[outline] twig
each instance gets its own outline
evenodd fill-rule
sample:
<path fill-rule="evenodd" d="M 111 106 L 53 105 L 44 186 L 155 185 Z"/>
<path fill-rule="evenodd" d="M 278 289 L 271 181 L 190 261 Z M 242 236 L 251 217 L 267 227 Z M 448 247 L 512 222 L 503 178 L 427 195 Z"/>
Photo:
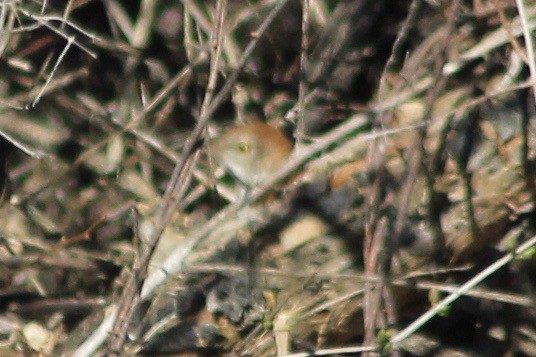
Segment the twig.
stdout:
<path fill-rule="evenodd" d="M 77 80 L 83 78 L 87 77 L 89 73 L 87 68 L 81 68 L 73 72 L 66 73 L 51 80 L 44 89 L 44 85 L 42 85 L 33 87 L 29 92 L 25 92 L 21 93 L 9 98 L 9 103 L 6 104 L 10 106 L 15 106 L 19 103 L 25 103 L 34 98 L 41 92 L 43 94 L 47 94 L 64 88 L 70 85 Z M 24 107 L 20 107 L 19 109 L 24 109 Z"/>
<path fill-rule="evenodd" d="M 504 303 L 527 307 L 534 307 L 534 302 L 530 297 L 512 293 L 507 293 L 483 289 L 475 288 L 461 293 L 462 295 Z M 451 293 L 459 291 L 460 286 L 435 282 L 421 281 L 413 282 L 406 279 L 404 280 L 397 279 L 393 284 L 427 291 L 434 290 Z"/>
<path fill-rule="evenodd" d="M 419 329 L 438 313 L 461 296 L 461 295 L 465 294 L 492 274 L 510 262 L 517 256 L 523 253 L 535 245 L 536 245 L 536 235 L 529 240 L 520 245 L 513 253 L 506 254 L 505 256 L 494 263 L 469 280 L 436 305 L 421 316 L 391 339 L 391 343 L 396 346 Z"/>
<path fill-rule="evenodd" d="M 119 31 L 121 31 L 124 36 L 129 44 L 133 43 L 132 39 L 133 33 L 133 25 L 128 15 L 124 9 L 114 0 L 106 1 L 103 4 L 110 19 L 110 23 L 114 25 L 114 32 L 117 38 L 120 36 Z"/>
<path fill-rule="evenodd" d="M 68 37 L 67 43 L 63 50 L 60 54 L 55 64 L 52 69 L 52 70 L 37 96 L 34 100 L 31 105 L 33 108 L 40 100 L 41 96 L 42 96 L 53 77 L 61 62 L 74 41 L 74 36 L 69 36 L 71 37 Z"/>
<path fill-rule="evenodd" d="M 15 19 L 15 15 L 13 11 L 8 11 L 13 8 L 6 5 L 8 0 L 4 0 L 1 6 L 0 15 L 0 56 L 3 55 L 5 48 L 8 46 L 11 34 L 13 30 Z"/>
<path fill-rule="evenodd" d="M 516 4 L 518 11 L 520 19 L 524 40 L 528 58 L 528 62 L 527 64 L 529 68 L 531 80 L 536 84 L 536 65 L 534 51 L 534 47 L 532 39 L 531 31 L 527 20 L 527 16 L 525 10 L 525 6 L 523 0 L 516 0 Z M 536 88 L 533 87 L 533 95 L 536 103 Z"/>
<path fill-rule="evenodd" d="M 462 295 L 483 299 L 522 306 L 529 307 L 533 306 L 533 300 L 529 297 L 520 294 L 497 291 L 481 288 L 473 288 Z M 417 274 L 411 273 L 396 278 L 391 281 L 393 285 L 426 291 L 433 290 L 451 293 L 458 290 L 460 286 L 456 285 L 423 280 L 416 280 Z M 186 266 L 183 273 L 187 274 L 192 272 L 199 273 L 211 273 L 242 274 L 247 272 L 248 267 L 237 265 L 215 264 L 195 264 Z M 364 293 L 364 289 L 359 289 L 328 301 L 299 317 L 302 319 L 310 317 L 335 305 L 361 295 Z M 373 276 L 366 276 L 362 274 L 317 274 L 318 278 L 332 281 L 339 280 L 350 280 L 361 283 L 364 282 L 379 282 L 381 278 Z M 261 268 L 257 270 L 262 275 L 282 277 L 301 280 L 311 277 L 311 273 L 291 271 L 284 271 L 274 268 Z M 422 276 L 437 276 L 437 274 L 443 274 L 460 270 L 466 272 L 467 268 L 456 268 L 445 270 L 434 270 L 425 272 L 420 274 Z"/>
<path fill-rule="evenodd" d="M 307 61 L 309 45 L 309 15 L 310 0 L 303 0 L 302 4 L 302 36 L 300 56 L 300 75 L 299 86 L 298 107 L 299 113 L 295 131 L 295 137 L 296 141 L 295 145 L 298 150 L 300 149 L 307 134 L 306 133 L 305 113 L 306 95 L 309 89 L 308 82 L 308 59 Z"/>
<path fill-rule="evenodd" d="M 290 354 L 283 357 L 298 357 L 319 356 L 327 355 L 348 354 L 354 354 L 364 352 L 374 352 L 378 350 L 378 346 L 351 346 L 347 347 L 336 348 L 326 349 L 321 349 L 310 352 Z"/>
<path fill-rule="evenodd" d="M 381 102 L 388 93 L 387 82 L 387 77 L 396 64 L 398 54 L 399 55 L 411 28 L 417 17 L 421 3 L 421 0 L 413 0 L 408 10 L 408 14 L 401 27 L 393 44 L 391 52 L 382 72 L 380 79 L 379 89 L 378 91 L 380 100 Z"/>
<path fill-rule="evenodd" d="M 67 25 L 81 34 L 85 36 L 91 40 L 91 41 L 95 41 L 101 38 L 97 35 L 88 31 L 80 26 L 71 21 L 66 19 L 66 13 L 62 16 L 49 15 L 43 16 L 36 16 L 26 11 L 22 10 L 22 13 L 29 17 L 30 17 L 41 23 L 48 21 L 56 21 L 61 23 L 61 30 Z M 62 37 L 66 39 L 70 36 L 65 35 L 64 33 Z M 67 11 L 67 8 L 64 10 Z"/>
<path fill-rule="evenodd" d="M 506 7 L 506 3 L 502 3 L 498 0 L 493 0 L 498 16 L 502 24 L 502 28 L 505 29 L 508 34 L 511 45 L 514 50 L 514 52 L 518 54 L 525 62 L 528 61 L 526 54 L 522 49 L 521 45 L 517 39 L 512 33 L 512 28 L 511 24 L 507 19 L 504 8 Z"/>
<path fill-rule="evenodd" d="M 534 103 L 529 97 L 527 91 L 523 91 L 518 94 L 521 107 L 521 114 L 520 129 L 522 140 L 520 152 L 524 178 L 526 187 L 530 193 L 532 201 L 536 208 L 536 184 L 534 180 L 534 169 L 529 159 L 530 146 L 529 143 L 531 112 L 529 109 L 529 105 Z M 536 227 L 536 218 L 532 214 L 530 219 L 533 227 Z"/>
<path fill-rule="evenodd" d="M 92 51 L 85 46 L 79 43 L 73 36 L 69 36 L 62 31 L 62 30 L 55 27 L 47 22 L 51 20 L 56 19 L 63 22 L 63 19 L 60 17 L 49 17 L 37 16 L 23 9 L 18 9 L 25 15 L 33 19 L 38 23 L 46 27 L 55 33 L 62 37 L 68 41 L 72 38 L 72 43 L 93 58 L 96 59 L 97 55 Z M 71 22 L 66 22 L 70 25 L 77 30 L 89 37 L 92 38 L 92 35 L 88 34 L 80 28 L 72 25 Z"/>
<path fill-rule="evenodd" d="M 42 150 L 30 148 L 30 147 L 16 139 L 7 133 L 3 132 L 5 131 L 0 130 L 0 137 L 1 137 L 9 142 L 24 153 L 32 158 L 41 159 L 47 156 L 48 154 Z"/>
<path fill-rule="evenodd" d="M 108 303 L 107 299 L 100 297 L 94 298 L 47 298 L 40 300 L 28 302 L 15 302 L 8 305 L 8 311 L 13 313 L 26 314 L 38 314 L 58 312 L 69 313 L 80 313 L 85 311 L 103 307 Z"/>
<path fill-rule="evenodd" d="M 64 29 L 66 24 L 67 24 L 69 15 L 70 15 L 73 10 L 74 0 L 68 0 L 65 8 L 63 11 L 62 19 L 62 23 L 61 28 Z M 44 8 L 43 7 L 42 13 L 44 12 Z"/>
<path fill-rule="evenodd" d="M 521 153 L 521 158 L 526 182 L 531 194 L 533 203 L 536 203 L 536 193 L 534 181 L 532 178 L 533 174 L 533 170 L 530 168 L 529 159 L 529 139 L 530 115 L 526 109 L 527 103 L 526 102 L 521 104 L 524 108 L 521 123 L 522 142 Z M 525 46 L 527 51 L 528 59 L 528 64 L 531 80 L 534 84 L 532 89 L 533 99 L 534 99 L 533 106 L 536 101 L 536 67 L 534 51 L 534 47 L 532 39 L 531 31 L 528 24 L 524 4 L 522 0 L 516 0 L 516 5 L 518 10 L 524 37 Z"/>
<path fill-rule="evenodd" d="M 156 8 L 158 4 L 158 1 L 152 0 L 142 0 L 140 5 L 140 9 L 138 15 L 138 19 L 133 29 L 131 41 L 133 46 L 137 48 L 145 48 L 147 45 L 151 31 L 153 27 L 153 24 L 155 13 Z"/>
<path fill-rule="evenodd" d="M 109 336 L 109 334 L 117 317 L 117 310 L 118 310 L 116 305 L 113 305 L 106 309 L 102 322 L 86 340 L 70 355 L 80 357 L 86 357 L 93 356 L 95 352 L 100 346 Z"/>
<path fill-rule="evenodd" d="M 465 203 L 467 211 L 467 219 L 469 220 L 469 224 L 471 236 L 471 241 L 476 241 L 479 239 L 479 235 L 480 229 L 477 221 L 476 216 L 475 206 L 473 202 L 473 188 L 471 184 L 471 174 L 468 170 L 466 162 L 462 162 L 463 158 L 458 160 L 458 168 L 461 181 L 463 189 L 463 202 Z M 476 134 L 473 132 L 469 131 L 467 135 L 473 136 Z M 470 142 L 469 138 L 466 142 Z"/>

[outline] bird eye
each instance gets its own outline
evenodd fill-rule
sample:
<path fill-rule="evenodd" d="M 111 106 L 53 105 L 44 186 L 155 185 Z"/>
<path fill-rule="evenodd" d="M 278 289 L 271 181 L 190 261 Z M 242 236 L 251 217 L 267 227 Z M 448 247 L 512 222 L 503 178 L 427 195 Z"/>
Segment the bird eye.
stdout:
<path fill-rule="evenodd" d="M 251 148 L 250 144 L 244 142 L 240 142 L 238 146 L 239 151 L 245 153 L 251 150 Z"/>

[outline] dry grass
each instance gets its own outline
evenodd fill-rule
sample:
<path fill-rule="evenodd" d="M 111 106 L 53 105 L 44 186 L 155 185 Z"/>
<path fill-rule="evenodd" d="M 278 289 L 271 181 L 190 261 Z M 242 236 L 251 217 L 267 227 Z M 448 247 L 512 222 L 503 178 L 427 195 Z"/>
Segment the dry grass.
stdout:
<path fill-rule="evenodd" d="M 111 355 L 193 353 L 202 355 L 301 356 L 383 352 L 396 355 L 474 354 L 479 355 L 536 354 L 536 262 L 535 99 L 536 73 L 531 33 L 536 29 L 536 5 L 529 1 L 366 1 L 285 0 L 184 2 L 71 0 L 67 1 L 0 1 L 0 289 L 1 355 Z M 243 194 L 239 183 L 208 156 L 205 144 L 227 124 L 261 121 L 277 126 L 296 141 L 289 162 L 265 182 Z"/>

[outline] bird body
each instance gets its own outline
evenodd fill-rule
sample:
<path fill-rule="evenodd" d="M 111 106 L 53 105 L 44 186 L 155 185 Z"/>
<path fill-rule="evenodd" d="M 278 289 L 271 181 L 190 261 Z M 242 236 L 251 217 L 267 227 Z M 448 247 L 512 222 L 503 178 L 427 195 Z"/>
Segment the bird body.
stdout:
<path fill-rule="evenodd" d="M 211 141 L 210 146 L 211 154 L 222 164 L 234 174 L 237 178 L 250 187 L 257 186 L 277 171 L 285 164 L 289 157 L 292 150 L 292 142 L 277 129 L 267 124 L 258 122 L 241 125 L 228 127 L 221 135 Z"/>

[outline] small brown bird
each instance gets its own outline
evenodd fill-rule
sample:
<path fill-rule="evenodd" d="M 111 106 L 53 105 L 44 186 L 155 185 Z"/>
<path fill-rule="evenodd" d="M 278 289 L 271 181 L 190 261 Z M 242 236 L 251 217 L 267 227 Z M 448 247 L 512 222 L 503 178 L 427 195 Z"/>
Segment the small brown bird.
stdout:
<path fill-rule="evenodd" d="M 210 153 L 222 164 L 227 168 L 240 180 L 247 185 L 251 187 L 258 185 L 268 178 L 283 166 L 287 161 L 292 150 L 292 143 L 277 129 L 267 124 L 258 122 L 243 125 L 233 126 L 228 128 L 219 136 L 210 142 Z"/>

